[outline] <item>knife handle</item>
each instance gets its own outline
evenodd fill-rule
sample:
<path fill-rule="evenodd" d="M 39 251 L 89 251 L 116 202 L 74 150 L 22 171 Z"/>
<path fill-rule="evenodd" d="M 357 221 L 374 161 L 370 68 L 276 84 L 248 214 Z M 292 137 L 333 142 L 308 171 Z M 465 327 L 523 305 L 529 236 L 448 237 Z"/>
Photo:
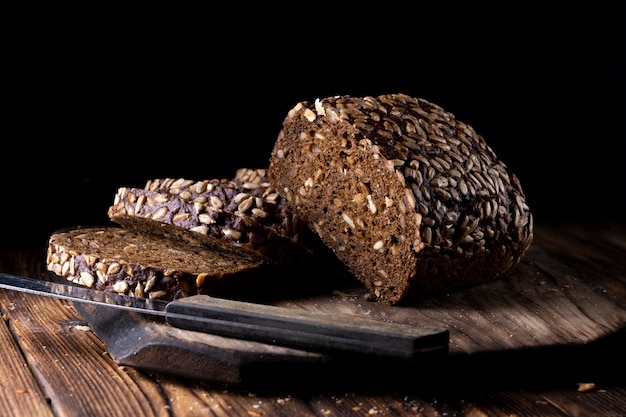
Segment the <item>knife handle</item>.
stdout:
<path fill-rule="evenodd" d="M 436 327 L 423 327 L 384 322 L 338 314 L 315 313 L 289 308 L 216 298 L 204 295 L 196 295 L 175 300 L 167 305 L 165 313 L 166 322 L 175 327 L 234 338 L 254 341 L 283 346 L 331 353 L 336 352 L 349 352 L 412 360 L 419 354 L 430 352 L 448 352 L 449 334 L 448 329 Z"/>

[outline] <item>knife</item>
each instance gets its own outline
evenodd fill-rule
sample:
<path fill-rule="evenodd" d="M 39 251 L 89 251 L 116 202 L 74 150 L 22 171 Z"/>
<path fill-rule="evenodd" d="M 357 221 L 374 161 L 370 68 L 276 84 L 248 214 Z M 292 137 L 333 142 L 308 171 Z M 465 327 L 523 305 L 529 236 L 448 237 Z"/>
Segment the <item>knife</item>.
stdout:
<path fill-rule="evenodd" d="M 446 328 L 410 325 L 385 322 L 345 315 L 310 312 L 289 308 L 227 299 L 204 295 L 196 295 L 169 301 L 151 299 L 95 290 L 85 287 L 17 276 L 0 272 L 0 288 L 68 300 L 74 302 L 100 305 L 104 308 L 114 308 L 161 317 L 168 324 L 178 328 L 228 337 L 329 353 L 339 352 L 381 356 L 412 361 L 424 353 L 448 352 L 449 332 Z"/>

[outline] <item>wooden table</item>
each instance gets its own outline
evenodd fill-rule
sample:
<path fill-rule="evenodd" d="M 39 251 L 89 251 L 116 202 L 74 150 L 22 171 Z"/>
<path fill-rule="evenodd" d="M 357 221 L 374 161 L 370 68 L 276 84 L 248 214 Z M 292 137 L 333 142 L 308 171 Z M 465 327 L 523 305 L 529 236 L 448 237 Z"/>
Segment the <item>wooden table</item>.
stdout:
<path fill-rule="evenodd" d="M 366 384 L 339 387 L 325 384 L 306 384 L 296 379 L 280 389 L 272 389 L 272 375 L 267 375 L 267 384 L 254 389 L 219 385 L 120 366 L 107 354 L 107 348 L 69 302 L 0 289 L 0 305 L 3 321 L 0 330 L 0 347 L 3 357 L 0 363 L 0 416 L 287 416 L 507 416 L 626 416 L 626 379 L 622 363 L 626 346 L 626 332 L 621 331 L 584 346 L 554 351 L 541 349 L 530 353 L 533 366 L 526 368 L 524 363 L 510 363 L 488 354 L 455 363 L 455 374 L 449 367 L 441 366 L 442 375 L 430 381 L 429 376 L 416 374 L 403 383 L 376 381 Z M 616 297 L 618 303 L 626 303 L 626 224 L 603 219 L 584 224 L 546 215 L 536 217 L 535 245 Z M 4 249 L 0 255 L 0 271 L 33 277 L 42 277 L 43 257 L 42 242 L 33 242 L 32 247 Z M 446 371 L 455 376 L 446 379 Z"/>

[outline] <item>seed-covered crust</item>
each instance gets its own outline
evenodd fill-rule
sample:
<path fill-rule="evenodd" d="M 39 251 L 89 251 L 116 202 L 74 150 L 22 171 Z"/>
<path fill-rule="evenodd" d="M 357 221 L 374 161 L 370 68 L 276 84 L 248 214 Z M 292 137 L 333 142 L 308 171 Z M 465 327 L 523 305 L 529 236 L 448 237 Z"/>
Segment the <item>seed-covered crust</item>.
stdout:
<path fill-rule="evenodd" d="M 268 172 L 271 185 L 287 200 L 290 208 L 307 222 L 345 265 L 365 284 L 374 298 L 383 303 L 394 304 L 493 281 L 508 273 L 518 264 L 531 243 L 533 235 L 532 217 L 519 181 L 473 128 L 457 120 L 454 115 L 425 100 L 401 94 L 391 94 L 377 97 L 338 96 L 297 104 L 287 115 L 272 152 Z"/>
<path fill-rule="evenodd" d="M 197 294 L 220 295 L 236 294 L 240 296 L 247 286 L 257 282 L 267 265 L 258 256 L 249 257 L 235 251 L 223 251 L 173 239 L 164 239 L 155 235 L 137 232 L 119 227 L 101 227 L 76 229 L 52 234 L 49 240 L 46 262 L 47 269 L 74 283 L 99 290 L 141 297 L 170 300 Z"/>
<path fill-rule="evenodd" d="M 176 195 L 185 201 L 194 204 L 196 211 L 200 214 L 206 213 L 209 218 L 202 218 L 208 224 L 220 224 L 226 222 L 225 217 L 233 216 L 245 219 L 251 226 L 264 227 L 272 230 L 277 234 L 288 238 L 298 243 L 302 240 L 310 239 L 312 235 L 310 231 L 303 222 L 290 209 L 283 198 L 271 186 L 266 174 L 266 169 L 260 169 L 240 168 L 232 180 L 218 179 L 195 181 L 183 178 L 173 179 L 169 178 L 149 180 L 144 188 L 156 192 L 165 192 Z M 247 242 L 247 237 L 235 235 L 226 237 L 242 242 Z M 205 233 L 204 227 L 200 232 Z"/>

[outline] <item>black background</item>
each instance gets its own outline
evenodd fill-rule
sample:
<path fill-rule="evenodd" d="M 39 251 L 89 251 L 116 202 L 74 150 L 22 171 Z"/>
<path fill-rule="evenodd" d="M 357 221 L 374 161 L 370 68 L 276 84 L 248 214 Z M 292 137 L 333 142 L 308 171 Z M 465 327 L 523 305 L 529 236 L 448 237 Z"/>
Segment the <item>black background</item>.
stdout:
<path fill-rule="evenodd" d="M 39 10 L 16 14 L 6 45 L 3 62 L 5 102 L 2 154 L 2 220 L 6 223 L 4 243 L 19 245 L 45 241 L 49 233 L 59 227 L 108 222 L 106 212 L 119 186 L 143 186 L 147 179 L 161 177 L 211 178 L 232 176 L 239 167 L 265 167 L 284 116 L 297 102 L 340 94 L 359 96 L 403 92 L 439 104 L 481 134 L 522 183 L 538 224 L 545 209 L 582 219 L 598 214 L 621 219 L 624 210 L 625 164 L 624 14 L 615 1 L 604 6 L 568 4 L 566 9 L 525 2 L 518 7 L 459 5 L 450 2 L 427 7 L 423 4 L 385 2 L 374 6 L 313 3 L 296 10 L 289 6 L 274 10 L 241 4 L 194 10 Z"/>

